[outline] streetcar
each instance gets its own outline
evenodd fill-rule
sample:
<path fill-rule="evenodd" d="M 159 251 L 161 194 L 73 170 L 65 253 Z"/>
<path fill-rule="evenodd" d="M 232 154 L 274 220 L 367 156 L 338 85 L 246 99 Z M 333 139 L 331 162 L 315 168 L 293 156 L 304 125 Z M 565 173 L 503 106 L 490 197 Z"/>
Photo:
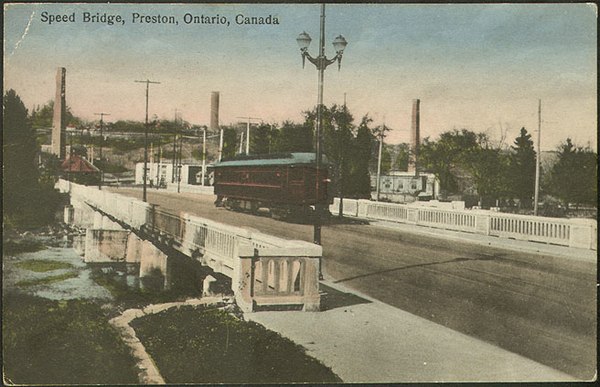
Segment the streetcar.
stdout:
<path fill-rule="evenodd" d="M 323 157 L 321 168 L 317 171 L 314 153 L 288 153 L 282 154 L 247 156 L 241 156 L 214 164 L 214 192 L 217 197 L 215 204 L 232 210 L 256 212 L 261 208 L 267 208 L 274 218 L 285 218 L 299 216 L 310 216 L 319 202 L 325 209 L 334 201 L 327 188 L 330 184 L 327 159 Z"/>

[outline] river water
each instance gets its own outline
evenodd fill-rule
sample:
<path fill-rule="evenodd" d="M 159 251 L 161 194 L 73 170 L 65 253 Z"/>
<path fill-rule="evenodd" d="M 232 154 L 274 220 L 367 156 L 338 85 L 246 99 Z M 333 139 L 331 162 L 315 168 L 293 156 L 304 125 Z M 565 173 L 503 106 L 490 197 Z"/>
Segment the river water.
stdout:
<path fill-rule="evenodd" d="M 4 255 L 3 260 L 3 290 L 14 289 L 30 294 L 54 300 L 85 299 L 95 299 L 108 300 L 113 299 L 109 291 L 95 282 L 91 279 L 93 267 L 85 263 L 73 245 L 73 240 L 66 240 L 58 246 L 50 246 L 46 249 L 35 252 L 21 253 L 13 255 Z M 70 268 L 60 269 L 43 272 L 38 272 L 19 267 L 18 262 L 37 260 L 60 262 L 70 264 Z M 35 283 L 36 281 L 69 274 L 73 274 L 73 278 L 67 278 L 63 280 L 49 283 Z M 40 239 L 44 243 L 57 245 L 46 239 Z M 24 280 L 31 284 L 24 285 Z"/>

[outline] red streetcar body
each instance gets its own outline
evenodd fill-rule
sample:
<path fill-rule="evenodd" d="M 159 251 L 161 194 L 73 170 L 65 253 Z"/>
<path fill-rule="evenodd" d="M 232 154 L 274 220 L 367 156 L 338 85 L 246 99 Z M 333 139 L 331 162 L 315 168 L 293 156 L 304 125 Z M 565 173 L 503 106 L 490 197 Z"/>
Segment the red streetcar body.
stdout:
<path fill-rule="evenodd" d="M 214 190 L 219 202 L 222 198 L 230 202 L 242 203 L 242 207 L 246 208 L 247 204 L 254 208 L 263 207 L 286 209 L 293 208 L 314 206 L 317 202 L 325 204 L 332 204 L 332 199 L 328 194 L 328 172 L 325 162 L 320 169 L 319 176 L 318 198 L 317 199 L 316 172 L 315 158 L 313 153 L 294 153 L 286 155 L 268 158 L 261 158 L 225 161 L 215 164 Z"/>

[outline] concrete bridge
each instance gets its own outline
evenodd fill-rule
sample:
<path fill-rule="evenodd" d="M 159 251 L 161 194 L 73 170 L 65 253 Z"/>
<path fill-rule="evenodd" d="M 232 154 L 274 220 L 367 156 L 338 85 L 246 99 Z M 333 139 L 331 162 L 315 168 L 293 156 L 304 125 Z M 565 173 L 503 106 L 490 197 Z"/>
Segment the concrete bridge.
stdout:
<path fill-rule="evenodd" d="M 281 306 L 296 305 L 307 311 L 318 311 L 320 306 L 318 267 L 322 252 L 322 247 L 303 241 L 282 239 L 258 232 L 226 225 L 186 213 L 175 214 L 159 210 L 153 206 L 140 200 L 92 187 L 75 184 L 65 180 L 58 180 L 57 187 L 61 192 L 70 194 L 70 205 L 65 208 L 65 223 L 74 224 L 87 228 L 84 260 L 88 262 L 123 262 L 140 264 L 140 277 L 146 276 L 154 270 L 159 270 L 167 278 L 169 273 L 168 256 L 160 246 L 168 246 L 230 278 L 237 304 L 245 311 L 252 311 L 261 306 Z"/>
<path fill-rule="evenodd" d="M 592 219 L 573 219 L 511 214 L 487 210 L 465 209 L 464 202 L 440 202 L 435 200 L 427 202 L 416 202 L 409 204 L 378 202 L 368 200 L 344 199 L 342 208 L 343 216 L 368 220 L 391 222 L 479 235 L 562 246 L 578 249 L 597 250 L 597 221 Z M 167 191 L 174 192 L 185 192 L 209 195 L 213 195 L 213 187 L 208 187 L 184 184 L 179 187 L 173 184 L 167 184 Z M 339 214 L 340 198 L 334 198 L 334 202 L 330 207 L 330 212 L 335 215 Z"/>

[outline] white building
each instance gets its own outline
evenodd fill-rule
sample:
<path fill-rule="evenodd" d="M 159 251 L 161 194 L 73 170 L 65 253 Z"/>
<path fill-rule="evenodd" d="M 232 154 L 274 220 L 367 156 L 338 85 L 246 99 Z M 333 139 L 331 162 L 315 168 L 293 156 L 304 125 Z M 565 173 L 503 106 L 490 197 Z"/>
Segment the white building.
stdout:
<path fill-rule="evenodd" d="M 437 199 L 439 195 L 440 187 L 439 181 L 434 174 L 428 173 L 421 173 L 416 176 L 414 172 L 391 172 L 388 174 L 380 176 L 379 195 L 379 200 L 388 200 L 392 202 L 409 203 L 418 200 L 428 200 Z M 372 198 L 375 199 L 377 190 L 376 183 L 377 179 L 376 175 L 371 175 Z"/>
<path fill-rule="evenodd" d="M 181 174 L 180 184 L 202 185 L 202 164 L 185 164 L 172 166 L 174 165 L 171 163 L 152 163 L 148 162 L 147 165 L 148 170 L 147 175 L 147 184 L 153 186 L 157 184 L 160 186 L 167 186 L 165 184 L 178 183 L 176 170 L 180 166 Z M 135 170 L 135 184 L 143 184 L 143 170 L 144 162 L 136 163 Z M 211 181 L 208 171 L 205 171 L 205 185 L 209 185 Z"/>

